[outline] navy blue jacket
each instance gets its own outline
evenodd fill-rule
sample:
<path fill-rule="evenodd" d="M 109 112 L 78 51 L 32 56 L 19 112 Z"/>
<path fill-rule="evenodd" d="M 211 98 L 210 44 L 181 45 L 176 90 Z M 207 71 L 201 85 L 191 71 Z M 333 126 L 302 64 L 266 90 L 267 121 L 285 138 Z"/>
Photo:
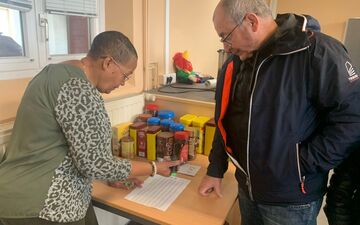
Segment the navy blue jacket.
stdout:
<path fill-rule="evenodd" d="M 211 152 L 209 158 L 209 163 L 207 174 L 214 177 L 222 177 L 227 169 L 229 156 L 237 167 L 236 176 L 240 186 L 248 191 L 250 198 L 258 202 L 277 205 L 286 204 L 302 204 L 316 200 L 323 196 L 326 190 L 328 171 L 340 163 L 360 142 L 360 90 L 359 71 L 353 67 L 345 47 L 338 41 L 324 34 L 317 32 L 313 33 L 305 30 L 306 22 L 303 17 L 290 14 L 279 15 L 276 21 L 278 25 L 277 38 L 270 48 L 265 49 L 267 56 L 261 61 L 256 63 L 256 67 L 254 71 L 254 81 L 249 101 L 250 105 L 248 120 L 246 159 L 238 159 L 231 148 L 227 144 L 227 130 L 223 123 L 227 108 L 231 104 L 230 95 L 231 87 L 241 62 L 237 56 L 233 56 L 228 59 L 217 79 L 215 118 L 217 127 Z M 240 167 L 239 160 L 245 160 L 245 168 Z"/>

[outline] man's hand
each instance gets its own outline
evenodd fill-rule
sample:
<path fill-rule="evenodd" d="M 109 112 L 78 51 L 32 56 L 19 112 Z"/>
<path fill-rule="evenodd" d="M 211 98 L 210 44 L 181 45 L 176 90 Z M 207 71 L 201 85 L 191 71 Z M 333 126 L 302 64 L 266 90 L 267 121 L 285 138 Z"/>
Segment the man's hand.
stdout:
<path fill-rule="evenodd" d="M 203 179 L 199 186 L 198 191 L 200 195 L 205 196 L 209 196 L 211 192 L 215 191 L 216 195 L 220 197 L 222 197 L 221 190 L 221 184 L 222 178 L 211 177 L 211 176 L 206 175 Z"/>

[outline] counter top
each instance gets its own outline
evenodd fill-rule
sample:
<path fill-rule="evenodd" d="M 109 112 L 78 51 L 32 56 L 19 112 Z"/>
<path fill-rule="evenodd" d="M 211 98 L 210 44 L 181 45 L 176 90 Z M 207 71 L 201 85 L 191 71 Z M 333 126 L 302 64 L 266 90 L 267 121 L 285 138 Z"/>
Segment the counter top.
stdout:
<path fill-rule="evenodd" d="M 204 84 L 197 83 L 195 84 L 183 84 L 175 83 L 167 86 L 163 86 L 159 88 L 144 92 L 149 94 L 153 94 L 157 96 L 171 97 L 181 99 L 185 99 L 189 101 L 193 100 L 199 102 L 215 104 L 215 89 L 213 88 L 206 88 Z"/>
<path fill-rule="evenodd" d="M 198 194 L 197 189 L 203 177 L 206 173 L 206 169 L 208 164 L 208 158 L 204 155 L 198 155 L 195 161 L 188 162 L 192 164 L 201 166 L 201 168 L 195 177 L 178 174 L 179 177 L 190 179 L 190 183 L 169 208 L 164 212 L 157 209 L 135 203 L 124 198 L 131 191 L 113 188 L 102 182 L 98 181 L 94 181 L 93 196 L 93 204 L 96 206 L 117 214 L 126 217 L 142 224 L 169 224 L 173 225 L 180 224 L 184 224 L 188 225 L 195 224 L 218 225 L 223 225 L 227 216 L 235 202 L 237 195 L 237 183 L 234 174 L 235 169 L 233 165 L 229 164 L 229 170 L 225 175 L 222 184 L 222 198 L 217 197 L 214 192 L 208 197 L 203 197 Z M 140 179 L 146 179 L 145 176 Z"/>

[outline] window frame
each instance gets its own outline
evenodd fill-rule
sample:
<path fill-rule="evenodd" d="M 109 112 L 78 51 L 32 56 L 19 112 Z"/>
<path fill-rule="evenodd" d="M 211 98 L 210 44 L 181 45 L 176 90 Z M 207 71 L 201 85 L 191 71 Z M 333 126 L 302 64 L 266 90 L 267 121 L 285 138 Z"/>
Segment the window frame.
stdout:
<path fill-rule="evenodd" d="M 45 38 L 45 28 L 40 26 L 40 17 L 46 17 L 47 14 L 44 7 L 44 0 L 39 1 L 33 1 L 33 8 L 28 12 L 21 12 L 21 17 L 23 28 L 25 52 L 25 56 L 6 58 L 0 58 L 0 80 L 11 80 L 35 76 L 42 68 L 49 64 L 57 63 L 68 60 L 76 59 L 80 59 L 87 54 L 73 54 L 50 56 L 48 48 L 48 44 Z M 98 17 L 90 19 L 90 36 L 91 40 L 99 33 L 105 30 L 105 0 L 98 0 Z"/>

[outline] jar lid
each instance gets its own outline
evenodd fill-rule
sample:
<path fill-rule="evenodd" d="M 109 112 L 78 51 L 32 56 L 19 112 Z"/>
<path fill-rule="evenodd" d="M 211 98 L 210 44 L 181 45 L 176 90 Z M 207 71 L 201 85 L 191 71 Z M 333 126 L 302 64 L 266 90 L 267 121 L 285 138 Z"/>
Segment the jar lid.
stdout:
<path fill-rule="evenodd" d="M 147 130 L 147 133 L 152 134 L 156 133 L 160 131 L 161 131 L 161 127 L 156 125 L 152 126 L 149 126 Z"/>
<path fill-rule="evenodd" d="M 160 121 L 160 125 L 165 126 L 169 126 L 173 123 L 175 122 L 171 119 L 164 119 Z"/>
<path fill-rule="evenodd" d="M 174 134 L 175 139 L 184 140 L 185 140 L 189 139 L 189 135 L 188 132 L 184 131 L 179 131 L 175 132 L 175 136 Z"/>
<path fill-rule="evenodd" d="M 144 113 L 145 114 L 140 114 L 136 117 L 139 118 L 141 121 L 145 121 L 143 122 L 147 121 L 148 118 L 152 117 L 152 114 Z"/>
<path fill-rule="evenodd" d="M 171 132 L 159 132 L 161 133 L 157 134 L 157 137 L 160 138 L 170 138 L 174 136 L 175 135 Z"/>
<path fill-rule="evenodd" d="M 121 142 L 132 142 L 135 140 L 130 136 L 125 136 L 121 138 Z"/>
<path fill-rule="evenodd" d="M 160 118 L 156 117 L 150 117 L 149 119 L 148 117 L 147 124 L 150 125 L 159 125 L 160 123 Z"/>
<path fill-rule="evenodd" d="M 146 126 L 146 122 L 136 122 L 132 124 L 129 126 L 129 127 L 133 129 L 138 129 L 142 128 Z"/>
<path fill-rule="evenodd" d="M 155 104 L 147 104 L 146 106 L 145 104 L 145 109 L 152 110 L 154 111 L 159 109 L 159 106 Z"/>
<path fill-rule="evenodd" d="M 173 119 L 175 115 L 174 111 L 166 110 L 160 110 L 158 113 L 158 117 L 161 119 Z"/>
<path fill-rule="evenodd" d="M 174 123 L 170 125 L 170 130 L 174 132 L 179 131 L 183 131 L 184 129 L 184 125 L 180 123 Z"/>

